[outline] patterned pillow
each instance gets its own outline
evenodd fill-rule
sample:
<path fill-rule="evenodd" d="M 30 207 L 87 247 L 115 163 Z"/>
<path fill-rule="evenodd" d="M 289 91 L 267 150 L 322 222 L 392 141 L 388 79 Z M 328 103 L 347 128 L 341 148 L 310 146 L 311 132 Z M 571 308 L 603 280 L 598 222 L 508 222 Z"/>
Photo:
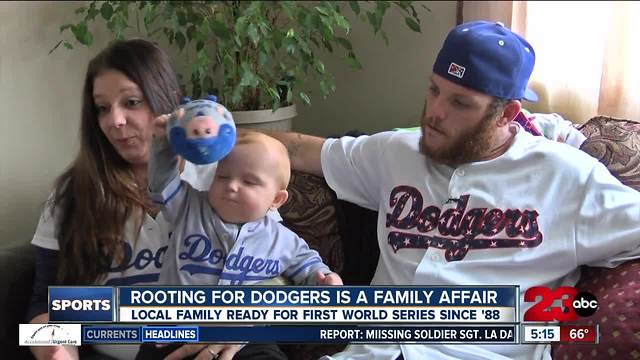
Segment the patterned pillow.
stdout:
<path fill-rule="evenodd" d="M 553 345 L 553 358 L 562 360 L 571 359 L 640 359 L 640 259 L 622 264 L 615 269 L 583 267 L 581 279 L 576 286 L 579 290 L 593 293 L 599 301 L 599 309 L 586 322 L 590 324 L 600 324 L 600 343 L 596 345 L 560 344 Z M 581 147 L 581 149 L 598 159 L 623 183 L 640 191 L 640 122 L 600 116 L 591 119 L 579 129 L 588 137 Z"/>
<path fill-rule="evenodd" d="M 640 122 L 625 120 L 601 116 L 592 118 L 579 129 L 588 139 L 582 144 L 581 149 L 602 162 L 611 172 L 615 176 L 624 184 L 640 191 Z"/>
<path fill-rule="evenodd" d="M 587 291 L 593 293 L 599 301 L 599 307 L 595 314 L 586 321 L 589 325 L 600 324 L 600 343 L 595 345 L 575 344 L 554 344 L 553 349 L 553 358 L 562 360 L 585 359 L 640 359 L 640 261 L 631 261 L 623 264 L 614 269 L 583 267 L 581 281 L 575 286 L 581 291 Z"/>

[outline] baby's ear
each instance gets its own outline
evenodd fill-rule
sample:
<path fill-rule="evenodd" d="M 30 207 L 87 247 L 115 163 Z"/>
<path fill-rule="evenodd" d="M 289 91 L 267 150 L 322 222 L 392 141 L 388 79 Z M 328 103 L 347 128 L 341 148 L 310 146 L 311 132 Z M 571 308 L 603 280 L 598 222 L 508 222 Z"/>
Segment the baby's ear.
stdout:
<path fill-rule="evenodd" d="M 276 195 L 272 204 L 270 208 L 276 210 L 274 209 L 278 209 L 281 206 L 287 201 L 288 197 L 288 191 L 286 190 L 279 190 L 276 194 Z"/>

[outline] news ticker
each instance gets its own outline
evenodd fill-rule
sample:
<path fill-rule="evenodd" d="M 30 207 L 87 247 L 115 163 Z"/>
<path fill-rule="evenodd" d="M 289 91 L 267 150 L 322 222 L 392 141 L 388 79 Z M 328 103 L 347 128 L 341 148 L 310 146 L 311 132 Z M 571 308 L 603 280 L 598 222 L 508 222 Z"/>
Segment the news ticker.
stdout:
<path fill-rule="evenodd" d="M 519 288 L 515 286 L 473 287 L 380 287 L 376 286 L 360 287 L 310 287 L 210 286 L 201 287 L 49 287 L 49 322 L 93 323 L 100 322 L 150 323 L 283 324 L 423 324 L 433 323 L 488 324 L 519 323 Z"/>
<path fill-rule="evenodd" d="M 444 344 L 449 343 L 504 344 L 531 343 L 597 343 L 599 339 L 599 327 L 583 325 L 502 325 L 497 324 L 477 325 L 432 325 L 410 326 L 373 326 L 369 325 L 355 326 L 338 325 L 334 326 L 293 326 L 279 325 L 257 326 L 212 326 L 200 325 L 148 326 L 65 324 L 20 324 L 20 345 L 32 346 L 58 344 L 78 346 L 82 344 L 122 344 L 161 343 L 177 342 L 182 343 L 196 342 L 203 343 L 335 343 L 363 343 L 374 344 L 395 343 L 422 344 L 433 343 Z"/>

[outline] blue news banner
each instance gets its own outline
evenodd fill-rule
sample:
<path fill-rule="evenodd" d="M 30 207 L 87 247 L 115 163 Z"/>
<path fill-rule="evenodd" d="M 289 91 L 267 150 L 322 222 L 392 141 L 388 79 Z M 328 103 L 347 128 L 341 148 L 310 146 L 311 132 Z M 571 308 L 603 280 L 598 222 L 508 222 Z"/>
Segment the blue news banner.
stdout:
<path fill-rule="evenodd" d="M 89 343 L 196 342 L 313 343 L 375 343 L 394 342 L 417 343 L 517 343 L 519 338 L 518 329 L 518 288 L 513 286 L 477 287 L 313 287 L 211 286 L 207 287 L 92 287 L 88 288 L 66 287 L 50 287 L 49 314 L 51 322 L 69 322 L 82 323 L 82 342 Z M 99 322 L 113 322 L 108 325 L 90 324 Z"/>

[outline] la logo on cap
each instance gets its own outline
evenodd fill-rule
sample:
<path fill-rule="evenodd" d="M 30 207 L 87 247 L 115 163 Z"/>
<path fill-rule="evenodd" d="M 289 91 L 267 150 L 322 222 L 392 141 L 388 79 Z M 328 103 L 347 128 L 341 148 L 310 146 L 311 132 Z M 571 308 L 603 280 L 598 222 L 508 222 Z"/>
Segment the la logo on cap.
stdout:
<path fill-rule="evenodd" d="M 463 76 L 466 69 L 466 68 L 457 64 L 453 62 L 451 62 L 448 69 L 448 74 L 455 76 L 461 79 Z"/>

